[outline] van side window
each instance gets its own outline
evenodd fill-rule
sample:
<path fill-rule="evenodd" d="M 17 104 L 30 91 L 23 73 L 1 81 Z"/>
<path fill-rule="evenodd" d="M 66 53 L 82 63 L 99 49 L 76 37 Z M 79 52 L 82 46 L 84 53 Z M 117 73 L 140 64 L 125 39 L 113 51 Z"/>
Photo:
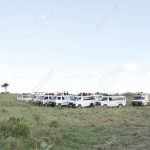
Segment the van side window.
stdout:
<path fill-rule="evenodd" d="M 52 97 L 52 100 L 56 100 L 57 97 Z"/>
<path fill-rule="evenodd" d="M 83 100 L 87 100 L 87 98 L 85 97 L 83 97 Z"/>
<path fill-rule="evenodd" d="M 117 97 L 118 102 L 119 101 L 122 101 L 126 99 L 123 97 Z"/>
<path fill-rule="evenodd" d="M 81 100 L 81 97 L 80 97 L 76 100 Z"/>
<path fill-rule="evenodd" d="M 62 100 L 64 100 L 64 97 L 62 97 Z"/>
<path fill-rule="evenodd" d="M 96 98 L 94 96 L 90 99 L 95 100 Z"/>
<path fill-rule="evenodd" d="M 83 97 L 83 100 L 90 100 L 90 98 L 88 97 Z"/>
<path fill-rule="evenodd" d="M 109 101 L 116 101 L 117 99 L 117 97 L 109 97 Z"/>
<path fill-rule="evenodd" d="M 61 97 L 56 98 L 59 100 L 61 100 Z"/>
<path fill-rule="evenodd" d="M 28 98 L 28 96 L 24 95 L 23 98 Z"/>
<path fill-rule="evenodd" d="M 113 101 L 113 98 L 109 97 L 109 101 Z"/>
<path fill-rule="evenodd" d="M 101 100 L 103 101 L 107 101 L 107 97 L 105 97 Z"/>
<path fill-rule="evenodd" d="M 83 100 L 95 100 L 95 97 L 93 96 L 89 96 L 91 97 L 83 97 Z"/>

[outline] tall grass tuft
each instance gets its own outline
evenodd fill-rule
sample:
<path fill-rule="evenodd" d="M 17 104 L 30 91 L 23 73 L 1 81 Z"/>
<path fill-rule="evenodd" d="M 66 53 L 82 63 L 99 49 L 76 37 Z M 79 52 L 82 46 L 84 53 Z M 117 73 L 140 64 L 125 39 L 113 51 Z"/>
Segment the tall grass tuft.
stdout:
<path fill-rule="evenodd" d="M 3 113 L 7 113 L 7 109 L 4 107 L 2 107 L 1 112 Z"/>
<path fill-rule="evenodd" d="M 6 121 L 2 121 L 0 124 L 0 131 L 3 136 L 7 138 L 7 137 L 11 136 L 14 137 L 27 137 L 30 133 L 29 127 L 23 122 L 23 118 L 19 118 L 11 117 Z"/>

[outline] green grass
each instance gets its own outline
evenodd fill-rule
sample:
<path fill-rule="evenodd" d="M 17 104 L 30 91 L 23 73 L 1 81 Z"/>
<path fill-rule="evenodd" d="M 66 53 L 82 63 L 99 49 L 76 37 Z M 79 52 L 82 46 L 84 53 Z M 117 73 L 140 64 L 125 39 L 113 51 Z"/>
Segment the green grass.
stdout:
<path fill-rule="evenodd" d="M 150 139 L 150 106 L 142 107 L 130 107 L 130 101 L 132 94 L 128 95 L 128 107 L 120 109 L 116 108 L 108 108 L 104 109 L 99 107 L 91 108 L 75 109 L 71 109 L 65 108 L 63 109 L 47 107 L 39 107 L 35 105 L 16 101 L 16 95 L 10 95 L 0 95 L 0 149 L 9 150 L 13 149 L 20 150 L 50 150 L 48 149 L 57 150 L 127 150 L 140 150 L 149 149 L 150 145 L 149 143 Z"/>

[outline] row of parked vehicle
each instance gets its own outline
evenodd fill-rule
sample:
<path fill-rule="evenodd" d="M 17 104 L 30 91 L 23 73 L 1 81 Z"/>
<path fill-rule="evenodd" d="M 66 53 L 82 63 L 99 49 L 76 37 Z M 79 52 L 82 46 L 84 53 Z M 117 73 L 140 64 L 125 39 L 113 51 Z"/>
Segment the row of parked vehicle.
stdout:
<path fill-rule="evenodd" d="M 45 106 L 60 107 L 65 106 L 73 108 L 92 107 L 96 106 L 97 105 L 103 107 L 120 107 L 118 108 L 124 107 L 127 105 L 127 101 L 125 96 L 115 95 L 104 96 L 102 95 L 90 95 L 86 96 L 80 95 L 81 96 L 75 95 L 63 95 L 45 94 L 47 95 L 41 94 L 34 95 L 28 94 L 24 94 L 16 98 L 20 101 L 25 101 L 27 102 L 32 101 L 38 105 L 41 106 Z M 149 96 L 145 94 L 141 93 L 139 93 L 133 98 L 132 103 L 133 106 L 139 105 L 141 106 L 148 105 L 150 101 L 149 100 Z"/>

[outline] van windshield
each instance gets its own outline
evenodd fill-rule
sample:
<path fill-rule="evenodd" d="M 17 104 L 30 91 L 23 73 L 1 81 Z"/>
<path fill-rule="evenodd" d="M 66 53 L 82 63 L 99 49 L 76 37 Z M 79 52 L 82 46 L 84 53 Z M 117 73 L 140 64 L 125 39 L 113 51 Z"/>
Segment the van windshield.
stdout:
<path fill-rule="evenodd" d="M 38 99 L 40 100 L 44 99 L 44 96 L 39 96 Z"/>
<path fill-rule="evenodd" d="M 144 98 L 141 96 L 135 96 L 133 100 L 140 100 Z"/>
<path fill-rule="evenodd" d="M 77 97 L 70 97 L 70 100 L 75 101 L 79 98 Z"/>
<path fill-rule="evenodd" d="M 50 97 L 51 100 L 56 100 L 57 97 L 55 96 Z"/>
<path fill-rule="evenodd" d="M 55 97 L 57 96 L 53 97 L 53 100 L 56 100 L 57 97 Z"/>

